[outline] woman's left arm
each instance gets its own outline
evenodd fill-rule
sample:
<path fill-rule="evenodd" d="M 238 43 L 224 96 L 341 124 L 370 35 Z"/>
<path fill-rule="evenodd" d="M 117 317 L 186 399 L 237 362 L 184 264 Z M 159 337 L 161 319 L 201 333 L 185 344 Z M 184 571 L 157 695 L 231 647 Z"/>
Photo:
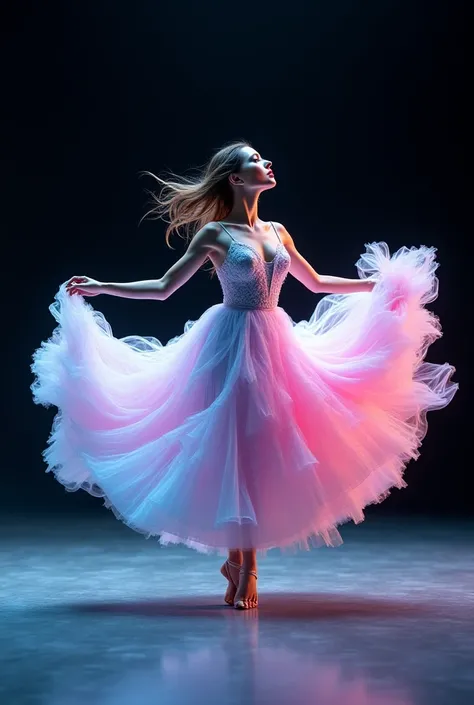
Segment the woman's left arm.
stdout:
<path fill-rule="evenodd" d="M 327 275 L 323 275 L 316 272 L 310 264 L 298 251 L 294 243 L 293 239 L 284 226 L 279 223 L 275 223 L 283 244 L 291 258 L 291 262 L 289 273 L 302 283 L 306 287 L 314 293 L 322 293 L 345 294 L 371 291 L 375 285 L 375 281 L 368 279 L 351 279 Z"/>

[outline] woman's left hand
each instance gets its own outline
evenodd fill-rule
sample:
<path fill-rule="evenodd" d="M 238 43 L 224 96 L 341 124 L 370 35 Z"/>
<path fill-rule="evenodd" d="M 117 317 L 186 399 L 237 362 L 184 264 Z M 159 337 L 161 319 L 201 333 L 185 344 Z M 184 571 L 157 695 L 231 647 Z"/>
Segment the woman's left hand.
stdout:
<path fill-rule="evenodd" d="M 73 276 L 66 284 L 66 289 L 69 294 L 80 294 L 84 296 L 95 296 L 102 293 L 102 283 L 96 280 L 86 276 Z"/>

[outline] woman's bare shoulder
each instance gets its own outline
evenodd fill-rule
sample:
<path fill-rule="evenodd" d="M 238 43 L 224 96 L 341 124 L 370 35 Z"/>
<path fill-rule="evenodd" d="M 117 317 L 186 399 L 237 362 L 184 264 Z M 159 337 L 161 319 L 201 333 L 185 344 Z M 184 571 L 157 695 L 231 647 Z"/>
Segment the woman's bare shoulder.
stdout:
<path fill-rule="evenodd" d="M 224 231 L 218 222 L 213 221 L 206 224 L 195 233 L 189 246 L 192 250 L 197 250 L 210 252 L 214 251 L 221 252 L 225 250 L 226 238 Z"/>
<path fill-rule="evenodd" d="M 276 221 L 272 221 L 272 222 L 276 228 L 279 235 L 284 245 L 289 244 L 293 242 L 292 238 L 290 234 L 286 228 L 282 223 Z"/>
<path fill-rule="evenodd" d="M 196 231 L 192 239 L 193 241 L 198 242 L 203 245 L 212 243 L 216 238 L 217 236 L 222 230 L 217 222 L 209 222 Z"/>

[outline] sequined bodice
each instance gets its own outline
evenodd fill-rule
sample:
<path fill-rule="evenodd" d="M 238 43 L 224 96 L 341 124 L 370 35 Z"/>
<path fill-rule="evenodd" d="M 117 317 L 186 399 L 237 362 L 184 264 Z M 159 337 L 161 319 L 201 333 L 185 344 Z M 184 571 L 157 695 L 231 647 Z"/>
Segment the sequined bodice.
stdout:
<path fill-rule="evenodd" d="M 286 249 L 280 241 L 276 247 L 275 256 L 271 262 L 266 262 L 258 251 L 251 246 L 232 238 L 225 260 L 216 271 L 224 294 L 223 303 L 229 307 L 244 309 L 271 309 L 277 307 L 281 289 L 289 270 L 291 259 Z"/>

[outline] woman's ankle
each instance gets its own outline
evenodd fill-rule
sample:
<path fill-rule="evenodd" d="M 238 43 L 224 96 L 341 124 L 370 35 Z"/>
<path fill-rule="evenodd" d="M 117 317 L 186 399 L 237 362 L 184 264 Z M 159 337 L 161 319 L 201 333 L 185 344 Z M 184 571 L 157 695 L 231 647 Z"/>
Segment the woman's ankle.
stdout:
<path fill-rule="evenodd" d="M 242 565 L 243 559 L 242 551 L 238 549 L 230 549 L 228 553 L 228 560 L 233 563 L 240 565 Z"/>
<path fill-rule="evenodd" d="M 247 571 L 257 571 L 257 563 L 256 550 L 250 551 L 244 551 L 242 555 L 242 568 Z"/>

